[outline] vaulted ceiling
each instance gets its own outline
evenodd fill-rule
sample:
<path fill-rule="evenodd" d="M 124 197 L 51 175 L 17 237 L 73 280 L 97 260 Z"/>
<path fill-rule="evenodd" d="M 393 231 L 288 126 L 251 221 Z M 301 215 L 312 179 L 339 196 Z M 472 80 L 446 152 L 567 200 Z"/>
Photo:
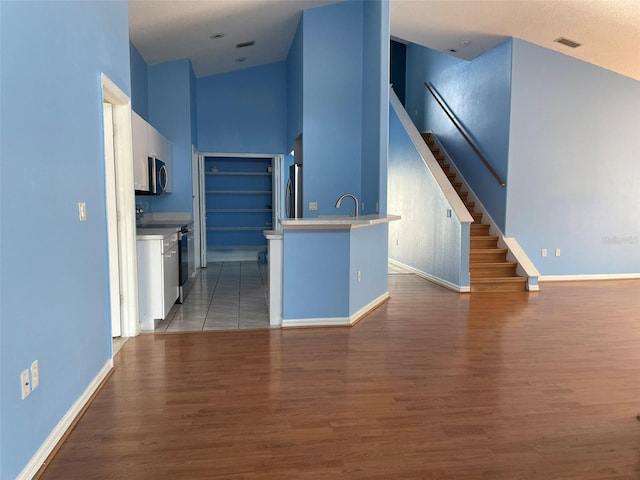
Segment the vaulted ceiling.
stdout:
<path fill-rule="evenodd" d="M 418 44 L 467 59 L 475 58 L 510 37 L 515 37 L 594 64 L 640 81 L 640 0 L 390 0 L 391 34 L 395 39 Z M 337 2 L 322 0 L 129 0 L 130 39 L 149 65 L 184 58 L 191 59 L 196 76 L 200 77 L 285 60 L 302 10 Z M 562 36 L 582 45 L 572 49 L 554 41 Z M 235 45 L 252 41 L 253 45 L 239 48 Z"/>

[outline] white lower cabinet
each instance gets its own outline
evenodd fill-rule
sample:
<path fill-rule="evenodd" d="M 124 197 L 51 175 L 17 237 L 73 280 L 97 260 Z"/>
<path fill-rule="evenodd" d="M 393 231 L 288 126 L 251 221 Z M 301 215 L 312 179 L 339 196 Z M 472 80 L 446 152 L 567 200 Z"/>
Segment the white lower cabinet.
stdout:
<path fill-rule="evenodd" d="M 176 231 L 164 236 L 158 235 L 147 235 L 137 239 L 139 316 L 142 331 L 153 331 L 159 322 L 165 318 L 178 297 L 179 279 L 179 254 Z"/>

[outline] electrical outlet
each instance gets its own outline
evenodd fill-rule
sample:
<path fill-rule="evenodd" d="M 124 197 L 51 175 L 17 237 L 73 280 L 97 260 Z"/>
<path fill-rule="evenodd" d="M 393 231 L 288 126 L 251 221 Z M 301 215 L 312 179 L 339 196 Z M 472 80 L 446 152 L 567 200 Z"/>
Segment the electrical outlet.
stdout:
<path fill-rule="evenodd" d="M 34 360 L 31 365 L 31 389 L 34 390 L 39 386 L 39 367 L 38 360 Z"/>
<path fill-rule="evenodd" d="M 318 206 L 317 203 L 318 202 L 309 202 L 309 210 L 312 211 L 317 211 Z"/>
<path fill-rule="evenodd" d="M 555 256 L 558 257 L 562 254 L 561 253 L 560 249 L 556 249 L 555 252 Z"/>
<path fill-rule="evenodd" d="M 21 397 L 23 400 L 30 394 L 31 390 L 29 378 L 29 371 L 25 369 L 21 373 L 20 377 L 21 385 Z"/>
<path fill-rule="evenodd" d="M 361 281 L 361 271 L 357 271 L 357 282 L 360 283 Z"/>
<path fill-rule="evenodd" d="M 547 249 L 542 249 L 541 254 L 542 257 L 546 257 L 547 255 Z"/>
<path fill-rule="evenodd" d="M 87 219 L 86 202 L 79 202 L 78 205 L 78 210 L 79 220 L 84 223 Z"/>
<path fill-rule="evenodd" d="M 379 211 L 379 202 L 376 202 L 375 206 L 375 210 L 377 214 Z"/>

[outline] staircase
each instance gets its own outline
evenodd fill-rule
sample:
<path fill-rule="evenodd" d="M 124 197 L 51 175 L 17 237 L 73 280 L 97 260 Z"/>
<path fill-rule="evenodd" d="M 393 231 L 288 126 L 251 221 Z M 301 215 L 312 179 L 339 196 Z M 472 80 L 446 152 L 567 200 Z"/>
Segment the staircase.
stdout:
<path fill-rule="evenodd" d="M 490 235 L 490 225 L 482 222 L 482 213 L 475 212 L 475 202 L 468 201 L 468 192 L 462 192 L 462 182 L 456 180 L 456 173 L 452 171 L 444 156 L 440 151 L 436 143 L 435 139 L 431 138 L 431 133 L 421 133 L 422 137 L 447 176 L 473 218 L 475 222 L 470 225 L 470 254 L 469 263 L 471 292 L 488 292 L 525 291 L 527 283 L 526 277 L 517 276 L 516 271 L 517 263 L 507 261 L 507 249 L 498 248 L 498 237 Z"/>

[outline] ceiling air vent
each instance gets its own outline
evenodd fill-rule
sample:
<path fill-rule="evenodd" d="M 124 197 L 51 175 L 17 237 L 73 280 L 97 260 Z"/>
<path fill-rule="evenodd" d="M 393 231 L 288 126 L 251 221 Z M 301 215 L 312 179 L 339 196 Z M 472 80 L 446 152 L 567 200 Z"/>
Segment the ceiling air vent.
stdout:
<path fill-rule="evenodd" d="M 236 48 L 242 48 L 251 46 L 255 44 L 255 41 L 247 41 L 249 42 L 245 42 L 236 44 Z"/>
<path fill-rule="evenodd" d="M 579 43 L 564 37 L 561 37 L 553 41 L 563 45 L 567 46 L 571 48 L 576 48 L 583 45 Z"/>

